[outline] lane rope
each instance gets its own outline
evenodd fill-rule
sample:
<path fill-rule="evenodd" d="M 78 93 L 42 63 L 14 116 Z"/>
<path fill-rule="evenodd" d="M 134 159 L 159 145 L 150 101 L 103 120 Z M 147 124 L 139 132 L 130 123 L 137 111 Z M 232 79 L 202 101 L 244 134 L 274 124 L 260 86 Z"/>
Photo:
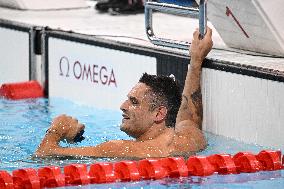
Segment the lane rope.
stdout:
<path fill-rule="evenodd" d="M 46 187 L 51 188 L 57 187 L 72 186 L 118 182 L 127 182 L 145 180 L 158 180 L 166 177 L 175 178 L 193 176 L 209 176 L 215 174 L 225 175 L 227 174 L 254 173 L 260 171 L 272 171 L 284 169 L 284 155 L 281 159 L 281 151 L 269 150 L 263 150 L 256 155 L 249 152 L 240 152 L 234 155 L 226 154 L 215 154 L 208 156 L 191 156 L 186 160 L 182 157 L 171 157 L 156 159 L 144 159 L 137 161 L 133 161 L 127 160 L 113 163 L 109 162 L 101 162 L 89 165 L 85 164 L 73 164 L 67 165 L 62 168 L 56 166 L 48 166 L 40 168 L 38 170 L 31 168 L 26 168 L 15 170 L 11 174 L 4 170 L 0 170 L 0 189 L 15 189 L 24 187 L 32 189 L 38 189 Z"/>

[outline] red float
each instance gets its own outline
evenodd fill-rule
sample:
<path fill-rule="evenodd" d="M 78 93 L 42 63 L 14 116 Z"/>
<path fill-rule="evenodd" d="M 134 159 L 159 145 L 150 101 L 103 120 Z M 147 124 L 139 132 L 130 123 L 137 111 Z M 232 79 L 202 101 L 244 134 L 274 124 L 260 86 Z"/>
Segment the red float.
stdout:
<path fill-rule="evenodd" d="M 206 157 L 202 156 L 193 156 L 189 158 L 187 162 L 188 172 L 189 170 L 189 175 L 200 176 L 208 176 L 213 174 L 215 169 L 214 168 L 207 159 Z"/>
<path fill-rule="evenodd" d="M 161 164 L 161 165 L 165 170 L 167 173 L 165 174 L 172 178 L 181 177 L 187 177 L 188 175 L 188 170 L 187 166 L 183 157 L 171 157 L 169 158 L 163 158 L 159 160 Z"/>
<path fill-rule="evenodd" d="M 114 164 L 114 169 L 117 180 L 118 179 L 122 181 L 136 181 L 141 179 L 141 177 L 139 173 L 137 165 L 135 161 L 121 161 L 123 162 L 118 162 Z"/>
<path fill-rule="evenodd" d="M 35 169 L 29 168 L 24 169 L 14 170 L 12 173 L 13 177 L 13 181 L 14 187 L 16 189 L 39 189 L 40 187 L 40 180 Z"/>
<path fill-rule="evenodd" d="M 113 168 L 113 164 L 111 163 L 95 163 L 97 164 L 92 164 L 90 167 L 89 175 L 90 177 L 91 183 L 99 183 L 114 182 L 116 180 L 116 176 L 115 176 Z"/>
<path fill-rule="evenodd" d="M 40 179 L 41 187 L 41 188 L 45 187 L 49 188 L 60 187 L 65 186 L 65 175 L 62 174 L 60 168 L 61 167 L 55 166 L 51 166 L 49 167 L 44 167 L 39 169 L 38 171 L 38 175 Z"/>
<path fill-rule="evenodd" d="M 258 153 L 260 154 L 256 155 L 257 160 L 261 163 L 263 170 L 280 170 L 282 168 L 281 161 L 281 151 L 265 150 L 262 151 Z"/>
<path fill-rule="evenodd" d="M 2 96 L 8 99 L 17 100 L 21 99 L 34 98 L 43 97 L 44 95 L 43 89 L 37 81 L 29 81 L 27 82 L 11 83 L 7 84 L 3 84 L 0 89 L 0 96 Z"/>
<path fill-rule="evenodd" d="M 242 172 L 251 173 L 256 172 L 261 170 L 262 165 L 260 163 L 252 153 L 248 152 L 240 152 L 233 156 L 233 159 L 236 165 L 237 169 L 238 172 Z"/>
<path fill-rule="evenodd" d="M 13 179 L 11 175 L 6 171 L 0 171 L 0 188 L 3 189 L 14 189 L 13 183 Z"/>
<path fill-rule="evenodd" d="M 218 172 L 220 174 L 233 174 L 237 173 L 236 166 L 231 156 L 232 155 L 226 154 L 214 154 L 216 155 L 212 155 L 208 157 L 207 156 L 208 161 L 214 166 L 215 170 L 215 172 Z"/>
<path fill-rule="evenodd" d="M 145 160 L 140 160 L 138 164 L 140 176 L 144 179 L 160 179 L 166 177 L 167 175 L 168 177 L 167 172 L 161 165 L 159 161 L 160 160 L 154 159 L 143 159 Z"/>
<path fill-rule="evenodd" d="M 71 164 L 69 165 L 64 167 L 65 181 L 67 186 L 68 185 L 83 185 L 90 184 L 90 181 L 89 176 L 87 172 L 87 165 L 83 164 Z"/>

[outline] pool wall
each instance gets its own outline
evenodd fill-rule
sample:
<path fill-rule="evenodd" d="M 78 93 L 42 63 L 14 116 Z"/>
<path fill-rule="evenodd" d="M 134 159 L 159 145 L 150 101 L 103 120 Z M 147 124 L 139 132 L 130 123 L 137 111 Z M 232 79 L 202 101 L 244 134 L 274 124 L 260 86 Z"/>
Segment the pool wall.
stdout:
<path fill-rule="evenodd" d="M 43 28 L 37 28 L 34 40 L 29 40 L 30 34 L 26 30 L 22 35 L 26 37 L 25 42 L 9 48 L 14 50 L 2 51 L 0 52 L 14 58 L 13 63 L 20 73 L 12 81 L 14 70 L 8 69 L 12 63 L 5 61 L 0 63 L 7 76 L 1 80 L 1 84 L 4 82 L 26 80 L 36 78 L 45 87 L 47 97 L 63 97 L 84 104 L 101 108 L 118 109 L 120 104 L 126 97 L 127 92 L 136 83 L 143 72 L 168 75 L 173 74 L 183 85 L 189 61 L 188 53 L 165 49 L 133 44 L 95 37 L 90 35 L 80 34 L 66 31 Z M 281 125 L 284 121 L 284 103 L 281 97 L 284 92 L 284 74 L 281 70 L 261 68 L 262 67 L 241 65 L 233 61 L 225 61 L 221 59 L 215 59 L 210 57 L 205 61 L 202 73 L 202 85 L 204 108 L 204 115 L 203 130 L 230 137 L 241 141 L 279 148 L 283 148 L 284 140 L 284 130 Z M 7 25 L 0 25 L 2 31 L 13 33 L 22 33 L 21 29 L 6 29 Z M 41 56 L 30 52 L 40 46 Z M 9 27 L 17 26 L 19 23 L 9 22 Z M 1 36 L 1 44 L 5 39 L 5 35 Z M 23 56 L 22 64 L 17 60 Z M 32 77 L 32 72 L 37 72 L 36 76 Z M 279 62 L 283 62 L 283 58 L 278 58 Z M 18 54 L 13 54 L 9 52 L 18 52 Z M 6 42 L 8 47 L 10 42 Z M 35 59 L 35 63 L 30 63 Z"/>
<path fill-rule="evenodd" d="M 1 48 L 0 55 L 1 59 L 0 68 L 1 72 L 0 77 L 0 83 L 9 82 L 14 82 L 25 81 L 30 79 L 30 74 L 31 54 L 30 50 L 31 44 L 30 42 L 32 33 L 31 35 L 32 26 L 25 25 L 17 23 L 12 23 L 6 20 L 0 20 L 0 36 Z"/>

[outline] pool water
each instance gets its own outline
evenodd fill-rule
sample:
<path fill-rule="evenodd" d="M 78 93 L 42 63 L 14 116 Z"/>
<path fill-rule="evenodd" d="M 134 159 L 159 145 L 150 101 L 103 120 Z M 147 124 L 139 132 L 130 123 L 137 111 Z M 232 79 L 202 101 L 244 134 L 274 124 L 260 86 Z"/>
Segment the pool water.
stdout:
<path fill-rule="evenodd" d="M 63 113 L 73 116 L 86 125 L 85 134 L 86 139 L 78 144 L 74 144 L 71 146 L 77 146 L 95 145 L 105 141 L 116 139 L 132 139 L 118 129 L 121 122 L 121 113 L 119 110 L 115 111 L 102 109 L 98 109 L 81 105 L 59 98 L 41 99 L 34 99 L 15 101 L 0 99 L 0 170 L 5 170 L 11 172 L 16 169 L 29 167 L 36 168 L 51 165 L 63 166 L 72 163 L 83 163 L 90 164 L 99 161 L 116 161 L 115 159 L 103 158 L 96 159 L 90 158 L 64 158 L 38 159 L 30 158 L 42 139 L 52 120 L 56 116 Z M 284 188 L 284 170 L 279 171 L 272 171 L 252 173 L 244 173 L 236 175 L 214 175 L 207 177 L 191 177 L 176 179 L 167 178 L 154 181 L 144 181 L 124 183 L 96 184 L 97 185 L 80 186 L 80 188 L 271 188 Z M 225 153 L 234 154 L 241 151 L 248 151 L 257 153 L 264 149 L 272 149 L 270 148 L 249 144 L 245 144 L 228 138 L 206 133 L 207 139 L 209 144 L 206 150 L 198 153 L 200 155 L 209 155 L 217 153 Z M 63 147 L 70 145 L 62 142 Z M 79 187 L 70 187 L 74 189 Z"/>

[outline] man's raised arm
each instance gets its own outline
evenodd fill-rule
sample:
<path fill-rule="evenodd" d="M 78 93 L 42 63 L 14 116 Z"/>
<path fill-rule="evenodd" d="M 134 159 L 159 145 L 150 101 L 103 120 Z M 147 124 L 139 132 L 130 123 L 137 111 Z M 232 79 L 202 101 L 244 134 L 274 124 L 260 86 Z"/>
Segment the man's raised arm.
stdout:
<path fill-rule="evenodd" d="M 180 108 L 177 117 L 176 124 L 178 125 L 182 121 L 189 120 L 195 124 L 201 130 L 203 116 L 202 99 L 200 81 L 201 73 L 201 69 L 203 61 L 207 55 L 210 51 L 213 45 L 212 38 L 212 30 L 209 28 L 207 28 L 207 32 L 203 39 L 200 39 L 198 30 L 194 32 L 193 37 L 192 43 L 190 49 L 191 60 L 189 65 L 184 88 L 182 95 L 182 100 Z"/>

